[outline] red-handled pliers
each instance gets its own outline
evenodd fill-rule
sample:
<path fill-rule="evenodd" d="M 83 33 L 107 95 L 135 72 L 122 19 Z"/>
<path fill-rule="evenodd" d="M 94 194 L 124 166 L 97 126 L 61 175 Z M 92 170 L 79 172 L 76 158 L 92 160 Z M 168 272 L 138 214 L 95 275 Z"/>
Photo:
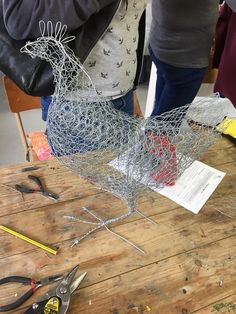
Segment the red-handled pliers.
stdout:
<path fill-rule="evenodd" d="M 39 193 L 46 197 L 55 201 L 57 201 L 59 198 L 59 196 L 46 190 L 43 185 L 41 181 L 38 176 L 29 175 L 28 178 L 29 179 L 37 184 L 38 188 L 39 189 L 33 189 L 28 187 L 24 185 L 22 185 L 16 184 L 15 186 L 16 190 L 22 193 Z"/>
<path fill-rule="evenodd" d="M 0 279 L 0 285 L 12 283 L 20 283 L 24 285 L 28 285 L 32 287 L 28 291 L 22 295 L 14 302 L 7 305 L 1 306 L 0 307 L 0 312 L 6 312 L 15 309 L 21 305 L 32 296 L 37 289 L 45 285 L 48 285 L 58 281 L 62 279 L 64 277 L 61 275 L 57 275 L 53 276 L 49 276 L 39 280 L 35 281 L 34 279 L 26 277 L 16 276 L 11 276 Z"/>

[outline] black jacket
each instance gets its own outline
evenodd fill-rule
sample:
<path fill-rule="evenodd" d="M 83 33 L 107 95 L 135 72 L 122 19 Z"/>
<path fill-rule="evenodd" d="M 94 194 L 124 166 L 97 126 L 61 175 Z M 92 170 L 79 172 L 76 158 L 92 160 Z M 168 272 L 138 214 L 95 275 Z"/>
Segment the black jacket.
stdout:
<path fill-rule="evenodd" d="M 108 27 L 119 6 L 121 0 L 36 0 L 3 0 L 3 14 L 6 27 L 11 37 L 18 40 L 40 37 L 40 33 L 38 24 L 40 20 L 46 21 L 51 20 L 54 24 L 60 20 L 62 24 L 66 24 L 70 33 L 76 37 L 72 47 L 79 60 L 83 63 L 92 49 Z M 134 85 L 137 85 L 139 76 L 141 70 L 145 31 L 145 14 L 142 15 L 139 27 L 139 42 L 137 52 L 137 71 Z"/>

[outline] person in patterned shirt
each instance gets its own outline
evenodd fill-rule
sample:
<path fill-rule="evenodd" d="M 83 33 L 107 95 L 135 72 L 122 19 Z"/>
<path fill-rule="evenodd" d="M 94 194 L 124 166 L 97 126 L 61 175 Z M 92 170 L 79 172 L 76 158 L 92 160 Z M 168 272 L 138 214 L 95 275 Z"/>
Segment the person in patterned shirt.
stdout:
<path fill-rule="evenodd" d="M 58 20 L 67 25 L 69 31 L 73 33 L 76 37 L 73 49 L 79 59 L 84 65 L 90 76 L 96 88 L 99 95 L 111 99 L 112 104 L 116 109 L 124 111 L 131 115 L 134 113 L 133 90 L 138 83 L 141 68 L 145 29 L 145 8 L 148 0 L 65 0 L 58 2 L 58 0 L 42 0 L 38 1 L 26 0 L 2 0 L 5 24 L 10 36 L 16 39 L 20 39 L 35 38 L 40 36 L 38 24 L 40 20 L 46 21 L 50 20 L 55 24 Z M 52 97 L 42 97 L 43 119 L 46 120 L 48 108 Z"/>

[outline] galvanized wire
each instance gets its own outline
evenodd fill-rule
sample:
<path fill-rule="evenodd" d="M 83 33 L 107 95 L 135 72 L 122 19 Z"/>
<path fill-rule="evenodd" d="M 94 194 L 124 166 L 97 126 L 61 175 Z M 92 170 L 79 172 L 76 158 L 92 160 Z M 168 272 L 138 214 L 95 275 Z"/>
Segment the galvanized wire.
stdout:
<path fill-rule="evenodd" d="M 215 125 L 223 120 L 223 114 L 220 110 L 206 108 L 206 100 L 202 99 L 192 105 L 186 105 L 165 113 L 157 117 L 141 118 L 130 116 L 124 112 L 116 110 L 109 99 L 101 98 L 83 66 L 66 44 L 74 38 L 64 38 L 67 29 L 58 22 L 54 28 L 51 22 L 46 23 L 40 22 L 42 36 L 35 41 L 29 42 L 21 49 L 32 57 L 39 57 L 50 63 L 53 69 L 56 87 L 52 98 L 47 121 L 47 138 L 54 154 L 58 160 L 77 174 L 93 182 L 99 187 L 125 200 L 128 207 L 128 212 L 118 217 L 114 217 L 104 220 L 100 218 L 95 227 L 81 238 L 87 237 L 93 231 L 123 219 L 136 212 L 136 206 L 139 196 L 148 188 L 161 188 L 167 185 L 173 185 L 177 179 L 190 164 L 202 154 L 220 135 L 215 129 Z M 207 99 L 207 104 L 210 100 L 215 104 L 220 100 L 214 96 L 211 100 Z M 198 121 L 201 116 L 203 122 Z"/>

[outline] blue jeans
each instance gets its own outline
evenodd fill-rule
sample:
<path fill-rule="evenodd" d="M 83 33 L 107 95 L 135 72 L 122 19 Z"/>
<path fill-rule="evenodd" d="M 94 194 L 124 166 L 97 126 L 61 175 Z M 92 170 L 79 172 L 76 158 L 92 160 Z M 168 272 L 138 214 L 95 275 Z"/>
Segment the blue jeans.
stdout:
<path fill-rule="evenodd" d="M 111 101 L 115 109 L 123 111 L 129 114 L 129 115 L 133 115 L 134 110 L 133 95 L 133 90 L 130 90 L 127 94 L 121 97 Z M 47 120 L 48 110 L 53 97 L 49 96 L 43 96 L 44 97 L 41 97 L 42 114 L 42 118 L 45 122 Z"/>
<path fill-rule="evenodd" d="M 176 67 L 165 63 L 159 60 L 154 54 L 150 46 L 149 47 L 150 55 L 157 69 L 157 74 L 156 91 L 154 107 L 153 111 L 151 116 L 155 116 L 171 110 L 175 108 L 183 106 L 191 103 L 197 94 L 203 80 L 206 69 L 206 67 L 202 68 L 188 68 Z"/>
<path fill-rule="evenodd" d="M 124 111 L 130 115 L 132 115 L 134 110 L 133 97 L 133 90 L 131 90 L 124 96 L 117 99 L 111 101 L 114 107 L 118 110 Z M 76 145 L 77 149 L 77 153 L 78 152 L 92 151 L 97 149 L 97 144 L 83 138 L 79 137 L 77 137 L 75 142 L 74 142 L 70 144 Z M 51 96 L 45 96 L 41 98 L 42 110 L 42 118 L 45 122 L 47 119 L 48 111 L 52 98 Z M 54 149 L 50 139 L 50 137 L 48 137 L 48 131 L 46 128 L 46 135 L 51 148 L 52 148 L 53 154 L 56 156 L 61 156 L 61 153 L 55 150 Z M 68 147 L 68 155 L 70 152 L 70 147 Z M 107 131 L 103 129 L 104 133 Z"/>

